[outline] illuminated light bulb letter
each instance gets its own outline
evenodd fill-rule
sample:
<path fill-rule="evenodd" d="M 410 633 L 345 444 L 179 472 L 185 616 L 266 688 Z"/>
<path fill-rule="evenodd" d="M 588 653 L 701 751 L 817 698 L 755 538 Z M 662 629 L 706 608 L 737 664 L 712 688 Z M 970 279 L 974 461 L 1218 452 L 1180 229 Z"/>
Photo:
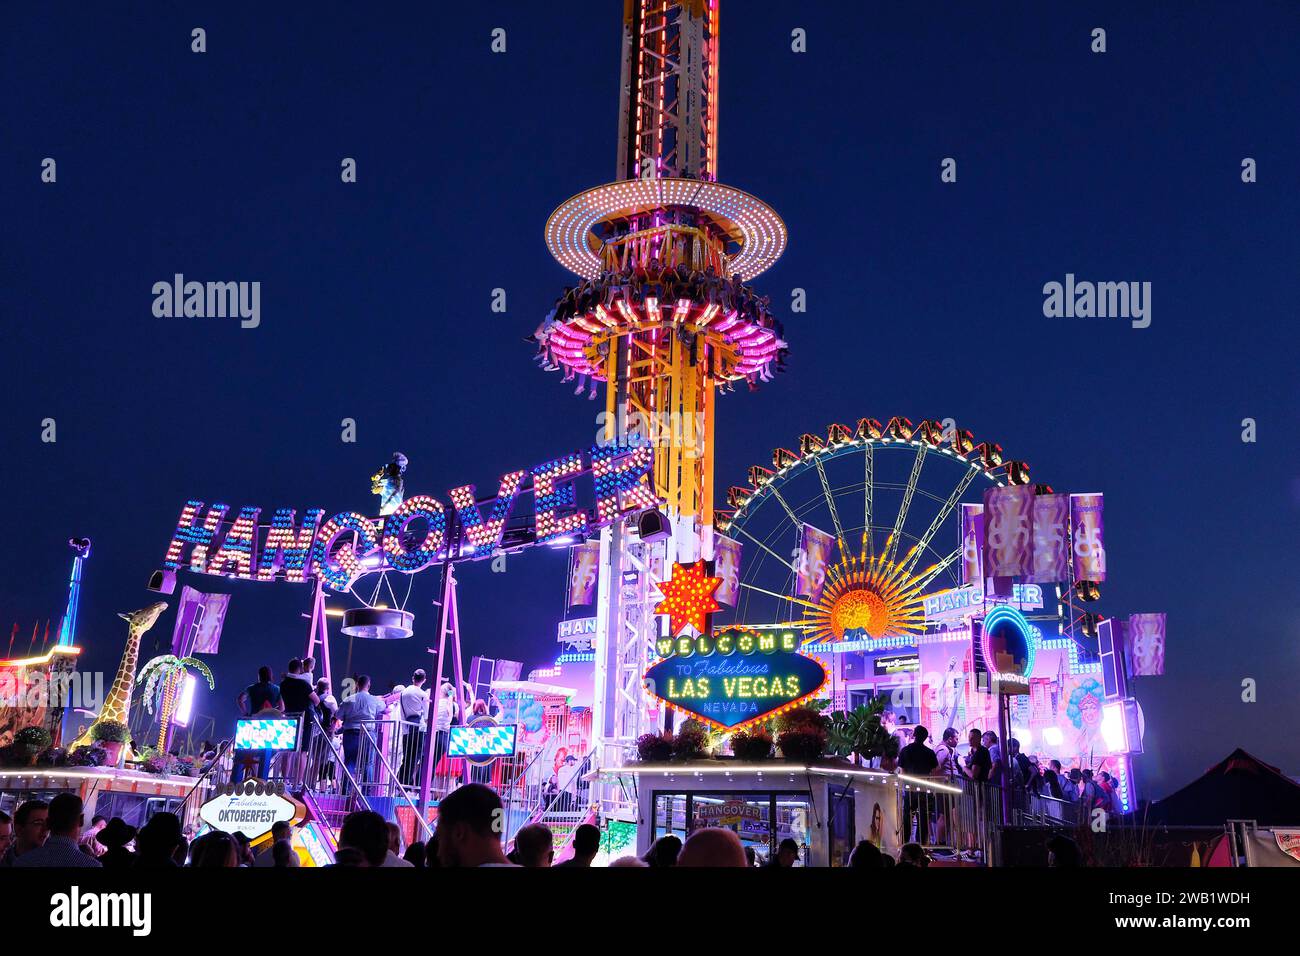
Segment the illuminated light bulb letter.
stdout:
<path fill-rule="evenodd" d="M 286 580 L 295 583 L 302 583 L 306 580 L 308 560 L 325 509 L 310 509 L 305 512 L 302 526 L 295 526 L 296 509 L 282 508 L 276 510 L 266 536 L 258 564 L 258 581 L 273 581 L 278 570 L 283 570 Z"/>
<path fill-rule="evenodd" d="M 233 565 L 235 578 L 252 579 L 257 559 L 257 539 L 258 521 L 261 511 L 259 507 L 243 507 L 224 539 L 219 549 L 209 562 L 207 572 L 211 574 L 226 574 L 228 565 Z"/>
<path fill-rule="evenodd" d="M 568 511 L 575 505 L 575 492 L 573 486 L 565 479 L 583 472 L 582 456 L 576 452 L 561 458 L 535 466 L 531 469 L 535 502 L 535 533 L 537 543 L 543 543 L 567 536 L 584 534 L 587 529 L 588 517 L 584 509 L 560 516 L 560 510 Z"/>
<path fill-rule="evenodd" d="M 446 526 L 445 510 L 441 502 L 429 496 L 419 495 L 407 499 L 391 514 L 386 517 L 383 526 L 382 546 L 391 568 L 408 573 L 421 570 L 437 559 L 445 538 Z M 422 543 L 408 550 L 403 545 L 402 538 L 408 525 L 416 519 L 423 519 L 427 524 L 427 530 Z"/>
<path fill-rule="evenodd" d="M 183 567 L 182 559 L 186 546 L 192 546 L 189 565 L 192 570 L 199 572 L 205 571 L 208 548 L 213 541 L 228 510 L 228 506 L 223 504 L 213 504 L 201 521 L 199 516 L 204 504 L 201 500 L 189 500 L 183 508 L 164 560 L 164 569 L 175 570 Z"/>
<path fill-rule="evenodd" d="M 332 517 L 321 526 L 313 544 L 310 573 L 318 577 L 327 587 L 341 591 L 350 590 L 351 584 L 363 571 L 361 557 L 375 550 L 378 545 L 376 530 L 369 518 L 354 512 L 342 512 Z M 353 540 L 342 544 L 335 550 L 336 540 L 344 534 L 350 534 Z"/>
<path fill-rule="evenodd" d="M 624 514 L 658 506 L 658 500 L 648 480 L 653 463 L 653 449 L 649 446 L 630 447 L 625 445 L 594 446 L 591 450 L 592 471 L 596 495 L 596 515 L 599 525 L 608 524 Z"/>
<path fill-rule="evenodd" d="M 472 557 L 480 557 L 492 554 L 500 545 L 505 527 L 521 482 L 526 472 L 519 471 L 506 474 L 500 480 L 498 494 L 491 507 L 488 519 L 484 520 L 476 502 L 474 484 L 451 489 L 450 495 L 465 542 L 464 555 Z"/>

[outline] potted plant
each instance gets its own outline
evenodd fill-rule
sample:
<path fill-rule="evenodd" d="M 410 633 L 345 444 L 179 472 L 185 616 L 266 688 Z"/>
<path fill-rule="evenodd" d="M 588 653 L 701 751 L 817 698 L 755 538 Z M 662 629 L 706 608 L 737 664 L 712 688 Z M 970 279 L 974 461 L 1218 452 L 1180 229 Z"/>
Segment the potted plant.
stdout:
<path fill-rule="evenodd" d="M 141 761 L 140 768 L 146 772 L 156 774 L 169 774 L 172 763 L 172 758 L 166 753 L 154 752 Z"/>
<path fill-rule="evenodd" d="M 878 757 L 884 770 L 893 768 L 883 766 L 897 757 L 899 746 L 897 737 L 887 732 L 880 721 L 885 700 L 879 699 L 848 712 L 840 711 L 830 715 L 828 751 L 837 756 L 852 756 L 855 760 L 869 763 Z"/>
<path fill-rule="evenodd" d="M 772 733 L 767 727 L 759 726 L 734 733 L 731 738 L 731 749 L 736 758 L 743 761 L 760 761 L 769 759 L 772 755 L 774 742 Z"/>
<path fill-rule="evenodd" d="M 636 745 L 639 761 L 649 763 L 664 762 L 672 758 L 673 752 L 673 740 L 671 735 L 666 733 L 661 734 L 647 733 L 637 738 Z"/>
<path fill-rule="evenodd" d="M 13 745 L 19 761 L 28 764 L 34 763 L 37 756 L 52 744 L 52 737 L 49 731 L 43 727 L 37 726 L 29 726 L 17 732 L 13 740 Z"/>
<path fill-rule="evenodd" d="M 64 747 L 52 747 L 45 748 L 36 758 L 36 764 L 40 766 L 60 767 L 65 765 L 67 761 L 68 753 Z"/>
<path fill-rule="evenodd" d="M 707 754 L 708 732 L 706 727 L 698 721 L 685 720 L 673 739 L 673 759 L 679 761 L 687 761 L 700 758 Z"/>
<path fill-rule="evenodd" d="M 776 720 L 777 731 L 776 744 L 787 759 L 802 761 L 812 761 L 823 755 L 828 742 L 828 730 L 830 722 L 814 708 L 801 706 L 792 709 L 780 715 Z"/>
<path fill-rule="evenodd" d="M 128 728 L 125 724 L 117 721 L 104 721 L 95 724 L 92 728 L 91 733 L 92 739 L 102 746 L 106 753 L 107 763 L 111 766 L 118 766 L 123 748 L 129 736 Z"/>
<path fill-rule="evenodd" d="M 104 766 L 107 762 L 107 753 L 104 747 L 98 743 L 90 746 L 84 746 L 71 751 L 67 758 L 67 765 L 73 767 L 95 767 Z"/>

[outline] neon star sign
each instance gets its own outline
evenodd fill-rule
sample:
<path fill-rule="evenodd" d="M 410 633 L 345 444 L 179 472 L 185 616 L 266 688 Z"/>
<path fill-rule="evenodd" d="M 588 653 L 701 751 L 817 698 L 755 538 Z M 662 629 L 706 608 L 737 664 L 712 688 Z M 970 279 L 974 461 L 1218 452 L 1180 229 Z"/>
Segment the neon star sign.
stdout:
<path fill-rule="evenodd" d="M 700 632 L 708 631 L 708 616 L 721 608 L 714 596 L 723 579 L 709 575 L 705 562 L 701 560 L 691 564 L 674 563 L 670 579 L 659 584 L 659 589 L 664 595 L 664 599 L 655 606 L 655 614 L 668 614 L 670 621 L 670 634 L 676 636 L 688 625 Z"/>

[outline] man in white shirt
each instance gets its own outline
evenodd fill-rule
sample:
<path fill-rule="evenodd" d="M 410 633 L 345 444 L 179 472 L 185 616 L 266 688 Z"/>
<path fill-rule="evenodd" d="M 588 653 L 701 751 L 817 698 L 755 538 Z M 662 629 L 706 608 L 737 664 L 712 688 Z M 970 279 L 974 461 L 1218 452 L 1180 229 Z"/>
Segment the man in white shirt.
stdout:
<path fill-rule="evenodd" d="M 949 727 L 943 732 L 941 744 L 934 752 L 938 763 L 936 773 L 946 776 L 951 776 L 959 774 L 958 756 L 956 750 L 959 739 L 958 731 L 954 728 Z"/>
<path fill-rule="evenodd" d="M 359 675 L 356 679 L 356 692 L 339 706 L 337 717 L 342 723 L 342 735 L 345 764 L 356 777 L 358 770 L 357 763 L 362 741 L 362 726 L 367 727 L 373 737 L 376 731 L 375 724 L 382 716 L 389 705 L 384 698 L 369 693 L 370 679 L 369 675 Z M 359 782 L 373 778 L 371 768 L 367 766 L 362 771 Z M 373 763 L 373 747 L 368 752 L 367 764 Z"/>
<path fill-rule="evenodd" d="M 429 693 L 424 687 L 427 675 L 423 669 L 415 669 L 411 679 L 411 684 L 402 690 L 399 699 L 399 714 L 402 732 L 402 763 L 400 774 L 402 783 L 407 786 L 413 785 L 422 754 L 423 736 L 429 702 Z"/>

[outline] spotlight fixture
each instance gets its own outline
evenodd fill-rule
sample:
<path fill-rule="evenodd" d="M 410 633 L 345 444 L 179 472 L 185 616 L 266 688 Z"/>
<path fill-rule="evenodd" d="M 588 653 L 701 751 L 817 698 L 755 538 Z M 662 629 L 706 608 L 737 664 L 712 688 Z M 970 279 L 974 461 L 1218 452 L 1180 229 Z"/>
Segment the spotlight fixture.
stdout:
<path fill-rule="evenodd" d="M 157 570 L 151 573 L 147 585 L 147 589 L 158 593 L 169 594 L 174 593 L 176 582 L 176 572 L 171 570 Z"/>
<path fill-rule="evenodd" d="M 393 640 L 409 638 L 413 633 L 413 613 L 404 610 L 388 608 L 359 607 L 346 610 L 343 615 L 342 633 L 351 637 L 374 640 Z"/>
<path fill-rule="evenodd" d="M 644 543 L 651 543 L 665 540 L 672 536 L 666 514 L 656 508 L 652 508 L 641 512 L 637 519 L 637 530 L 638 536 Z"/>

